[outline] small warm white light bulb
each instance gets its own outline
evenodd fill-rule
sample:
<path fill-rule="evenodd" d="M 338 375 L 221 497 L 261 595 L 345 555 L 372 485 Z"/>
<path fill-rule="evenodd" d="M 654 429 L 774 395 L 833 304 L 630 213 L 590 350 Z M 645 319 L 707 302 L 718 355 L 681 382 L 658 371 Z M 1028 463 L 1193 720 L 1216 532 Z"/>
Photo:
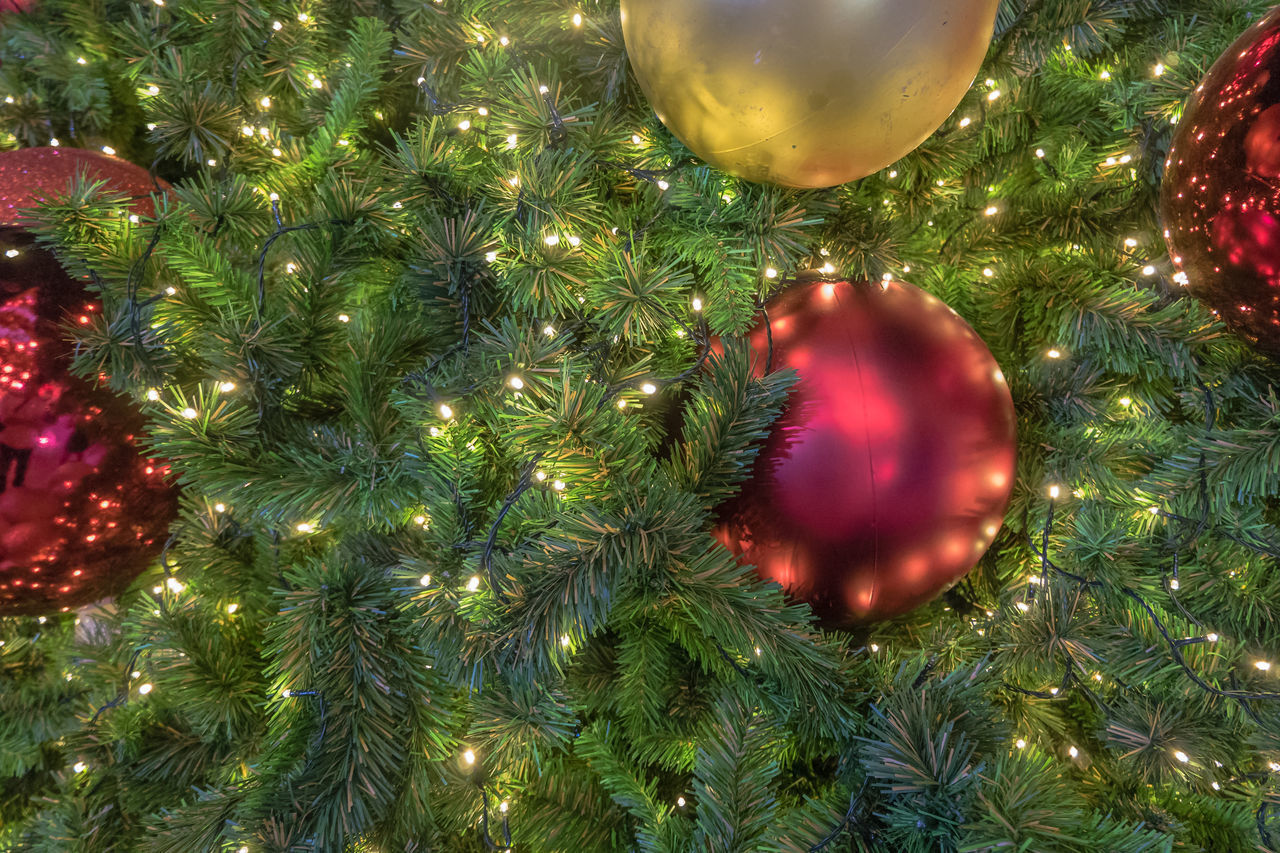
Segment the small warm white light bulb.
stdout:
<path fill-rule="evenodd" d="M 182 417 L 189 419 L 194 419 L 198 417 L 198 413 L 197 410 L 191 407 L 186 407 L 181 412 Z"/>
<path fill-rule="evenodd" d="M 236 387 L 235 383 L 229 381 L 225 381 L 219 384 L 220 391 L 227 393 L 234 391 Z"/>
<path fill-rule="evenodd" d="M 1015 745 L 1018 749 L 1022 749 L 1026 747 L 1027 743 L 1025 739 L 1020 738 L 1015 741 Z"/>
<path fill-rule="evenodd" d="M 297 16 L 297 20 L 302 23 L 306 23 L 309 19 L 309 16 L 305 13 L 299 13 Z"/>
<path fill-rule="evenodd" d="M 677 807 L 683 808 L 686 804 L 686 799 L 682 796 L 677 797 Z"/>
<path fill-rule="evenodd" d="M 1157 270 L 1154 265 L 1147 265 L 1142 268 L 1142 274 L 1145 276 L 1150 276 L 1155 274 Z"/>
<path fill-rule="evenodd" d="M 1165 66 L 1161 63 L 1157 63 L 1153 69 L 1153 75 L 1159 77 L 1157 76 L 1162 76 L 1165 70 Z"/>
<path fill-rule="evenodd" d="M 552 488 L 557 491 L 563 491 L 566 487 L 566 483 L 562 480 L 558 479 L 552 482 Z"/>
<path fill-rule="evenodd" d="M 215 504 L 213 508 L 216 513 L 224 513 L 228 507 L 223 503 L 220 502 Z"/>
<path fill-rule="evenodd" d="M 83 772 L 89 767 L 86 763 L 82 761 L 77 761 L 73 766 L 73 772 L 78 774 Z"/>
<path fill-rule="evenodd" d="M 1028 612 L 1030 609 L 1029 605 L 1022 601 L 1016 603 L 1017 609 L 1022 612 Z"/>
<path fill-rule="evenodd" d="M 479 589 L 481 581 L 478 575 L 473 575 L 468 581 L 466 589 L 470 592 L 475 592 Z"/>
<path fill-rule="evenodd" d="M 651 382 L 644 382 L 640 387 L 641 391 L 646 394 L 651 394 L 655 393 L 657 389 L 656 385 Z"/>
<path fill-rule="evenodd" d="M 764 273 L 766 278 L 772 279 L 778 277 L 778 272 L 775 268 L 767 267 Z"/>
<path fill-rule="evenodd" d="M 571 640 L 570 636 L 566 634 L 560 637 L 560 643 L 562 647 L 569 647 Z"/>
<path fill-rule="evenodd" d="M 101 149 L 105 154 L 110 155 L 115 155 L 116 151 L 113 147 L 104 145 Z"/>
<path fill-rule="evenodd" d="M 548 336 L 555 336 L 556 332 L 555 328 L 551 325 L 546 325 L 543 330 L 544 334 Z"/>
<path fill-rule="evenodd" d="M 1184 752 L 1180 750 L 1175 750 L 1173 754 L 1176 760 L 1182 763 L 1189 763 L 1189 756 Z"/>
<path fill-rule="evenodd" d="M 540 85 L 539 90 L 540 94 L 545 94 L 549 93 L 549 88 L 545 85 Z"/>
<path fill-rule="evenodd" d="M 511 150 L 517 147 L 518 137 L 515 133 L 509 135 L 506 139 L 506 146 L 507 150 Z"/>
<path fill-rule="evenodd" d="M 420 584 L 425 587 L 430 586 L 431 582 L 431 574 L 424 574 L 420 579 Z"/>
<path fill-rule="evenodd" d="M 315 526 L 311 523 L 303 522 L 296 525 L 297 532 L 302 533 L 310 533 L 315 530 Z"/>
<path fill-rule="evenodd" d="M 142 695 L 146 695 L 153 691 L 153 685 L 150 683 L 144 683 L 138 687 L 138 692 Z"/>
<path fill-rule="evenodd" d="M 1051 349 L 1047 351 L 1047 356 L 1052 359 L 1057 359 L 1061 357 L 1061 352 L 1056 349 Z"/>
<path fill-rule="evenodd" d="M 283 153 L 281 149 L 277 147 L 273 147 L 271 152 L 274 157 L 280 157 Z"/>
<path fill-rule="evenodd" d="M 1071 758 L 1075 758 L 1078 757 L 1079 753 L 1078 749 L 1074 745 L 1069 747 L 1068 753 Z"/>
<path fill-rule="evenodd" d="M 1271 667 L 1271 663 L 1267 661 L 1263 660 L 1255 661 L 1254 665 L 1258 670 L 1263 671 L 1268 671 Z"/>
<path fill-rule="evenodd" d="M 349 315 L 345 313 L 340 313 L 337 318 L 341 323 L 349 323 L 351 319 Z"/>
<path fill-rule="evenodd" d="M 170 577 L 165 581 L 170 591 L 174 594 L 179 594 L 184 591 L 185 587 L 177 578 Z"/>
<path fill-rule="evenodd" d="M 959 125 L 962 129 L 970 125 L 972 121 L 972 119 L 968 117 L 965 117 L 960 120 Z"/>
<path fill-rule="evenodd" d="M 271 108 L 271 98 L 268 96 L 263 96 L 259 102 L 260 106 L 264 108 Z"/>
<path fill-rule="evenodd" d="M 664 191 L 669 188 L 669 183 L 666 181 L 661 179 L 657 181 L 657 185 L 659 189 Z"/>
<path fill-rule="evenodd" d="M 984 212 L 985 216 L 992 216 L 996 215 L 999 211 L 998 207 L 993 205 L 986 208 Z"/>
<path fill-rule="evenodd" d="M 524 387 L 524 383 L 521 377 L 517 376 L 510 376 L 507 383 L 514 389 L 519 390 Z"/>
<path fill-rule="evenodd" d="M 1132 403 L 1132 399 L 1126 396 L 1119 398 L 1118 403 L 1123 407 L 1129 407 Z"/>
<path fill-rule="evenodd" d="M 824 274 L 829 275 L 835 272 L 835 267 L 829 261 L 821 267 L 819 271 Z"/>
<path fill-rule="evenodd" d="M 283 27 L 283 23 L 277 20 L 272 22 L 272 30 L 279 32 Z"/>
<path fill-rule="evenodd" d="M 1135 248 L 1138 244 L 1138 240 L 1133 237 L 1129 237 L 1124 240 L 1124 245 L 1129 248 Z"/>
<path fill-rule="evenodd" d="M 874 653 L 878 652 L 880 647 L 875 642 L 870 645 L 870 650 Z"/>
<path fill-rule="evenodd" d="M 468 120 L 464 119 L 465 120 L 460 121 L 457 126 L 459 130 L 464 132 L 470 129 L 472 123 Z"/>
<path fill-rule="evenodd" d="M 1180 590 L 1180 581 L 1176 578 L 1170 579 L 1170 588 L 1175 591 Z"/>
<path fill-rule="evenodd" d="M 438 408 L 438 412 L 441 418 L 446 419 L 446 420 L 452 418 L 454 413 L 450 406 L 441 402 Z"/>
<path fill-rule="evenodd" d="M 1219 636 L 1216 632 L 1211 632 L 1206 635 L 1206 640 L 1211 643 L 1219 641 Z"/>
<path fill-rule="evenodd" d="M 702 311 L 703 307 L 703 303 L 701 299 L 697 297 L 692 298 L 691 306 L 693 311 L 698 312 Z"/>
<path fill-rule="evenodd" d="M 994 101 L 998 99 L 1001 95 L 1001 91 L 997 89 L 990 92 L 987 97 L 988 101 Z"/>
<path fill-rule="evenodd" d="M 1060 495 L 1060 486 L 1056 485 L 1051 485 L 1048 491 L 1050 499 L 1057 499 Z"/>
<path fill-rule="evenodd" d="M 246 125 L 241 128 L 242 135 L 246 137 L 252 137 L 254 133 L 253 127 Z"/>
<path fill-rule="evenodd" d="M 575 13 L 572 17 L 572 22 L 573 26 L 578 27 L 582 25 L 583 21 L 582 15 L 579 13 Z"/>
<path fill-rule="evenodd" d="M 1211 785 L 1212 789 L 1216 791 L 1221 789 L 1221 787 L 1219 783 L 1215 781 L 1211 783 Z"/>
<path fill-rule="evenodd" d="M 233 614 L 237 611 L 239 607 L 238 603 L 229 603 L 227 606 L 227 611 L 229 614 Z"/>
<path fill-rule="evenodd" d="M 544 237 L 544 242 L 547 246 L 552 247 L 557 246 L 560 241 L 560 237 L 555 234 L 551 234 Z"/>
<path fill-rule="evenodd" d="M 476 757 L 474 751 L 468 748 L 463 754 L 463 760 L 467 765 L 471 765 L 475 763 Z"/>

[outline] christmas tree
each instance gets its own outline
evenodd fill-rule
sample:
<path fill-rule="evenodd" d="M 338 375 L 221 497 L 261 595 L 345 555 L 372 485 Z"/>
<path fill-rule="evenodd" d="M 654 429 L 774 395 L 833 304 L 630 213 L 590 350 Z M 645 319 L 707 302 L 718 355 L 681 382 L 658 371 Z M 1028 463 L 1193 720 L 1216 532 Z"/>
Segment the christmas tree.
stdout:
<path fill-rule="evenodd" d="M 182 502 L 165 554 L 125 593 L 86 610 L 0 619 L 0 848 L 27 851 L 1235 851 L 1280 849 L 1277 520 L 1280 473 L 1278 370 L 1185 293 L 1163 244 L 1156 203 L 1166 154 L 1185 101 L 1216 57 L 1268 7 L 1254 0 L 1005 0 L 982 71 L 952 116 L 919 148 L 876 174 L 827 190 L 794 190 L 736 179 L 701 162 L 656 118 L 629 68 L 617 4 L 608 0 L 40 0 L 0 17 L 0 146 L 104 149 L 173 183 L 144 217 L 106 183 L 81 178 L 31 213 L 31 233 L 100 299 L 103 310 L 75 329 L 74 369 L 131 399 L 148 418 L 148 451 L 171 464 Z M 735 558 L 711 533 L 720 506 L 740 490 L 795 381 L 785 370 L 757 378 L 743 342 L 769 296 L 810 274 L 829 281 L 910 281 L 952 306 L 987 341 L 1018 407 L 1018 477 L 1002 530 L 967 579 L 932 602 L 890 621 L 826 631 L 803 604 Z"/>

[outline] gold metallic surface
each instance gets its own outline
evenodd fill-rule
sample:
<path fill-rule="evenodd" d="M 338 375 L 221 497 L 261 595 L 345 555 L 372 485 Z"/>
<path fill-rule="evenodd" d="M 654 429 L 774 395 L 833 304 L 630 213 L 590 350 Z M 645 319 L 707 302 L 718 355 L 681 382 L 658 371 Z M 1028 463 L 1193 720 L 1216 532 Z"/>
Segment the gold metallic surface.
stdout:
<path fill-rule="evenodd" d="M 622 26 L 632 67 L 657 116 L 681 140 L 712 166 L 749 180 L 798 187 L 826 187 L 857 179 L 891 164 L 921 144 L 952 112 L 976 76 L 990 41 L 998 0 L 621 0 Z"/>

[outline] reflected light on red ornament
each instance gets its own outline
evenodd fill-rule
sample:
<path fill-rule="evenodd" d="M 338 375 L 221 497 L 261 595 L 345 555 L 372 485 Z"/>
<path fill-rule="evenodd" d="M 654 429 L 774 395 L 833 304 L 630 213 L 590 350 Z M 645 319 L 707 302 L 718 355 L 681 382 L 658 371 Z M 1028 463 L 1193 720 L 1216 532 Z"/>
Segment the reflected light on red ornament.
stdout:
<path fill-rule="evenodd" d="M 973 567 L 999 530 L 1013 480 L 1016 444 L 1014 407 L 1002 373 L 981 339 L 945 303 L 903 282 L 795 285 L 767 306 L 773 332 L 773 369 L 793 368 L 799 375 L 783 415 L 773 428 L 740 495 L 722 507 L 716 535 L 733 552 L 811 606 L 827 625 L 840 626 L 902 614 L 936 596 Z M 770 344 L 763 325 L 751 333 L 757 376 L 763 369 Z"/>

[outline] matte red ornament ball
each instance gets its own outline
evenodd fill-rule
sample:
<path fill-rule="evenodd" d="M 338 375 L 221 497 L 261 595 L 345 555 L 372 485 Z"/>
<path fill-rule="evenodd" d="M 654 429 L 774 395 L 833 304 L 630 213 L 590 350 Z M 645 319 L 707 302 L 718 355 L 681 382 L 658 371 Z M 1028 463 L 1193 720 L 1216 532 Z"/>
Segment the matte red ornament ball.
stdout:
<path fill-rule="evenodd" d="M 108 191 L 126 196 L 130 201 L 131 211 L 147 218 L 155 212 L 150 195 L 168 188 L 167 183 L 153 179 L 147 171 L 125 160 L 90 150 L 62 147 L 34 147 L 0 153 L 0 226 L 20 226 L 24 224 L 21 211 L 53 196 L 65 194 L 77 173 L 83 173 L 93 180 L 106 182 Z"/>
<path fill-rule="evenodd" d="M 1165 238 L 1181 285 L 1210 308 L 1231 329 L 1263 353 L 1280 360 L 1280 6 L 1251 26 L 1221 55 L 1191 95 L 1177 125 L 1162 179 L 1160 210 Z"/>
<path fill-rule="evenodd" d="M 923 604 L 954 584 L 978 562 L 999 530 L 1015 478 L 1016 414 L 1004 376 L 984 342 L 950 307 L 928 293 L 903 282 L 797 284 L 767 305 L 768 320 L 750 334 L 757 376 L 764 372 L 772 346 L 772 369 L 791 368 L 799 374 L 784 413 L 771 432 L 740 495 L 723 506 L 716 534 L 729 549 L 811 607 L 826 625 L 837 627 L 894 617 Z"/>
<path fill-rule="evenodd" d="M 126 399 L 69 373 L 72 345 L 66 325 L 89 324 L 100 309 L 98 301 L 66 273 L 55 258 L 35 245 L 30 235 L 15 227 L 0 227 L 0 432 L 0 616 L 63 612 L 122 590 L 159 554 L 176 510 L 175 490 L 166 482 L 167 467 L 139 454 L 143 418 Z M 30 150 L 0 153 L 0 224 L 10 226 L 19 221 L 15 211 L 65 189 L 67 179 L 83 164 L 125 195 L 145 195 L 151 185 L 147 172 L 124 161 L 111 161 L 105 172 L 93 169 L 104 156 L 72 149 L 34 149 L 60 155 L 31 157 Z M 132 210 L 149 212 L 150 202 Z"/>

